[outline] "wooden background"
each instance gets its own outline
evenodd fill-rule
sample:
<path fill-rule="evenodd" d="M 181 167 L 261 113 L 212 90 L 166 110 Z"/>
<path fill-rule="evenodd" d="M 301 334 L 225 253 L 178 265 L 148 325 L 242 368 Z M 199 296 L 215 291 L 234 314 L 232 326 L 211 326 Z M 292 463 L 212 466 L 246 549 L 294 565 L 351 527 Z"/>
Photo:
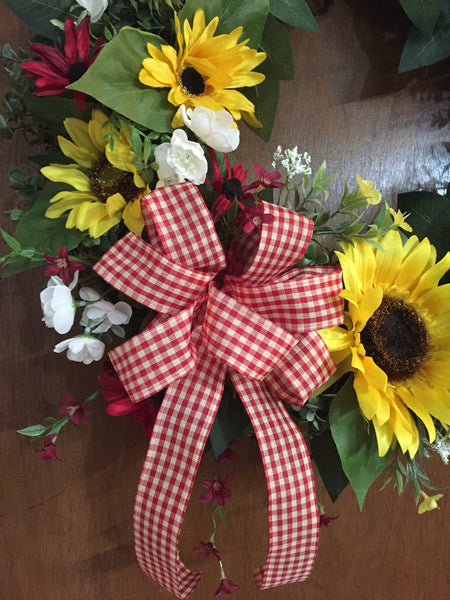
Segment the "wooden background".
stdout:
<path fill-rule="evenodd" d="M 84 367 L 51 352 L 61 337 L 41 324 L 39 293 L 47 283 L 41 269 L 0 281 L 1 323 L 1 455 L 3 479 L 0 512 L 0 597 L 10 600 L 164 600 L 172 597 L 140 571 L 133 554 L 132 511 L 135 491 L 146 450 L 146 440 L 139 425 L 127 417 L 108 417 L 102 398 L 90 406 L 90 426 L 67 427 L 58 441 L 58 451 L 64 462 L 42 462 L 29 440 L 14 431 L 55 414 L 68 390 L 80 401 L 96 389 L 98 366 Z M 356 172 L 373 181 L 394 206 L 397 193 L 417 188 L 432 189 L 448 179 L 448 96 L 449 62 L 399 75 L 396 70 L 406 33 L 405 22 L 387 13 L 377 15 L 376 2 L 336 0 L 326 13 L 317 17 L 323 33 L 291 31 L 296 70 L 295 81 L 282 84 L 280 105 L 272 139 L 267 146 L 246 131 L 237 157 L 248 166 L 257 161 L 268 167 L 277 144 L 310 151 L 315 169 L 326 157 L 330 172 L 340 171 L 353 183 Z M 267 507 L 266 486 L 257 447 L 238 443 L 238 460 L 224 465 L 233 495 L 226 507 L 227 526 L 219 526 L 217 540 L 228 576 L 242 586 L 232 597 L 243 600 L 346 600 L 350 599 L 381 600 L 443 600 L 449 597 L 448 547 L 450 514 L 450 496 L 446 490 L 439 509 L 418 517 L 411 490 L 399 497 L 392 487 L 380 492 L 378 482 L 370 491 L 362 514 L 350 489 L 346 489 L 333 507 L 320 481 L 316 483 L 319 498 L 330 515 L 340 515 L 330 528 L 322 528 L 315 570 L 308 581 L 272 590 L 256 591 L 251 572 L 263 563 L 267 547 Z M 219 581 L 217 566 L 212 559 L 203 562 L 191 548 L 210 535 L 209 510 L 197 500 L 202 491 L 201 480 L 211 477 L 210 460 L 203 460 L 182 533 L 182 558 L 190 568 L 209 568 L 192 599 L 211 599 Z M 22 162 L 30 150 L 19 136 L 13 142 L 1 142 L 1 225 L 12 233 L 12 225 L 3 211 L 14 207 L 18 197 L 8 187 L 8 169 Z M 16 48 L 28 38 L 29 31 L 1 3 L 0 8 L 1 43 L 8 41 Z M 436 456 L 426 464 L 433 481 L 449 486 L 449 471 Z"/>

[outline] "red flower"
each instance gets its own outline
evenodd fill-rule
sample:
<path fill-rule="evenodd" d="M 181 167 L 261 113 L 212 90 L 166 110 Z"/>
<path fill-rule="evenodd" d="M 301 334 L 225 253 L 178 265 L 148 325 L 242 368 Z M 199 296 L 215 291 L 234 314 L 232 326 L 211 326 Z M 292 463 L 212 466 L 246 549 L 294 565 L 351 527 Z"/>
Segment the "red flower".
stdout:
<path fill-rule="evenodd" d="M 105 370 L 99 374 L 98 379 L 101 387 L 100 391 L 102 395 L 109 403 L 106 411 L 113 416 L 119 416 L 128 414 L 136 421 L 141 423 L 144 428 L 146 437 L 150 439 L 158 411 L 158 407 L 156 403 L 150 399 L 135 403 L 132 402 L 127 393 L 119 378 Z M 108 370 L 113 372 L 112 368 Z"/>
<path fill-rule="evenodd" d="M 243 210 L 242 217 L 244 224 L 242 229 L 244 233 L 250 233 L 254 228 L 260 229 L 263 224 L 271 224 L 274 220 L 274 215 L 264 214 L 264 206 L 262 202 L 258 202 L 257 204 L 253 204 L 247 207 Z"/>
<path fill-rule="evenodd" d="M 280 188 L 285 186 L 281 181 L 277 181 L 278 178 L 279 180 L 282 176 L 280 172 L 276 171 L 267 172 L 258 162 L 254 167 L 254 171 L 258 179 L 258 186 L 265 188 Z"/>
<path fill-rule="evenodd" d="M 218 479 L 214 480 L 207 480 L 203 481 L 203 486 L 207 489 L 207 493 L 200 497 L 200 502 L 205 503 L 209 502 L 213 497 L 217 505 L 223 506 L 225 503 L 225 499 L 231 497 L 231 491 L 225 486 L 228 482 L 228 477 L 225 475 L 221 475 Z"/>
<path fill-rule="evenodd" d="M 55 442 L 57 438 L 57 435 L 46 437 L 43 448 L 39 449 L 35 449 L 35 452 L 39 452 L 42 454 L 41 457 L 44 460 L 50 460 L 54 458 L 59 461 L 64 462 L 56 455 L 56 446 Z"/>
<path fill-rule="evenodd" d="M 82 402 L 75 402 L 74 398 L 70 394 L 66 394 L 64 399 L 64 403 L 59 409 L 59 413 L 69 416 L 69 421 L 75 425 L 78 425 L 81 421 L 86 424 L 89 424 L 89 420 L 86 414 L 86 404 Z"/>
<path fill-rule="evenodd" d="M 40 96 L 57 95 L 65 92 L 67 86 L 79 79 L 87 70 L 97 57 L 103 44 L 103 40 L 99 37 L 96 41 L 90 58 L 89 18 L 87 16 L 77 28 L 74 19 L 66 19 L 65 24 L 65 39 L 64 54 L 55 48 L 41 43 L 33 43 L 29 45 L 29 49 L 40 57 L 43 61 L 26 61 L 22 63 L 22 69 L 30 72 L 29 77 L 33 78 L 37 88 L 34 94 Z M 76 91 L 74 95 L 75 104 L 82 110 L 86 110 L 86 94 Z"/>
<path fill-rule="evenodd" d="M 335 517 L 331 517 L 323 513 L 324 514 L 320 514 L 319 525 L 319 526 L 323 526 L 328 527 L 331 525 L 331 522 L 337 519 L 339 515 Z"/>
<path fill-rule="evenodd" d="M 220 582 L 220 584 L 214 595 L 214 598 L 218 598 L 223 594 L 230 594 L 234 591 L 239 589 L 241 587 L 235 583 L 231 580 L 226 578 L 222 578 Z"/>
<path fill-rule="evenodd" d="M 58 248 L 58 256 L 54 258 L 44 253 L 44 257 L 49 266 L 44 269 L 44 274 L 49 277 L 56 275 L 59 275 L 64 284 L 69 285 L 72 278 L 71 273 L 74 271 L 80 271 L 86 269 L 86 264 L 76 261 L 69 260 L 68 249 L 64 245 Z"/>
<path fill-rule="evenodd" d="M 218 548 L 210 541 L 206 542 L 200 540 L 200 546 L 193 549 L 196 552 L 202 553 L 200 554 L 205 558 L 212 554 L 216 560 L 220 561 L 221 559 Z"/>

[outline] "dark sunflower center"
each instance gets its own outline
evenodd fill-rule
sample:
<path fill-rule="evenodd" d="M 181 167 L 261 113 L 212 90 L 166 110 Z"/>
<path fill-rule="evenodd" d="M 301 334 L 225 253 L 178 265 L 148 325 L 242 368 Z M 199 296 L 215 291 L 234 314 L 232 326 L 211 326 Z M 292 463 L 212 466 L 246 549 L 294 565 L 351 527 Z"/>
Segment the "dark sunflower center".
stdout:
<path fill-rule="evenodd" d="M 69 68 L 68 75 L 69 78 L 71 83 L 75 82 L 76 81 L 82 77 L 87 70 L 87 69 L 86 65 L 81 62 L 76 62 L 78 63 L 72 63 Z"/>
<path fill-rule="evenodd" d="M 242 196 L 242 184 L 240 180 L 235 177 L 226 180 L 223 184 L 222 191 L 224 195 L 225 195 L 227 199 L 232 200 L 236 197 L 239 198 Z"/>
<path fill-rule="evenodd" d="M 192 97 L 199 96 L 205 93 L 206 87 L 205 81 L 203 77 L 194 67 L 190 66 L 186 66 L 179 74 L 179 82 L 185 94 Z"/>
<path fill-rule="evenodd" d="M 100 200 L 104 202 L 112 195 L 119 192 L 127 202 L 133 201 L 136 197 L 139 189 L 134 185 L 133 174 L 116 168 L 109 163 L 104 155 L 96 164 L 91 171 L 90 176 L 90 188 L 92 193 Z"/>
<path fill-rule="evenodd" d="M 368 321 L 361 333 L 361 341 L 365 348 L 367 355 L 372 357 L 374 361 L 386 374 L 391 382 L 401 381 L 411 378 L 429 357 L 430 349 L 430 338 L 424 320 L 411 305 L 397 298 L 386 296 L 379 307 Z"/>

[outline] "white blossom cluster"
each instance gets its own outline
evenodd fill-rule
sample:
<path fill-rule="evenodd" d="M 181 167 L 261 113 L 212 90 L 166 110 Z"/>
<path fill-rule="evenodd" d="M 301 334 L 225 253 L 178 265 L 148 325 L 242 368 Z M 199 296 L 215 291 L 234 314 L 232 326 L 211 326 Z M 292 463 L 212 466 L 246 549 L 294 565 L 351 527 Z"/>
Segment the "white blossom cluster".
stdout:
<path fill-rule="evenodd" d="M 310 165 L 311 161 L 311 157 L 308 152 L 300 153 L 298 151 L 298 147 L 296 146 L 292 149 L 285 149 L 284 152 L 280 144 L 276 149 L 273 156 L 272 168 L 276 168 L 278 162 L 283 166 L 287 173 L 288 178 L 291 179 L 297 175 L 311 175 L 311 169 Z"/>
<path fill-rule="evenodd" d="M 58 353 L 67 350 L 67 357 L 71 360 L 88 364 L 101 359 L 104 355 L 105 345 L 98 336 L 109 331 L 122 338 L 126 335 L 122 326 L 129 323 L 132 313 L 131 307 L 125 302 L 121 301 L 114 304 L 103 299 L 98 291 L 90 287 L 81 287 L 79 291 L 80 301 L 75 300 L 72 293 L 78 281 L 78 271 L 73 280 L 68 286 L 64 284 L 60 277 L 54 275 L 50 278 L 46 288 L 40 293 L 41 306 L 43 313 L 43 320 L 47 327 L 53 328 L 60 334 L 67 334 L 73 326 L 77 307 L 84 307 L 80 323 L 84 329 L 84 333 L 62 341 L 55 346 L 54 351 Z"/>

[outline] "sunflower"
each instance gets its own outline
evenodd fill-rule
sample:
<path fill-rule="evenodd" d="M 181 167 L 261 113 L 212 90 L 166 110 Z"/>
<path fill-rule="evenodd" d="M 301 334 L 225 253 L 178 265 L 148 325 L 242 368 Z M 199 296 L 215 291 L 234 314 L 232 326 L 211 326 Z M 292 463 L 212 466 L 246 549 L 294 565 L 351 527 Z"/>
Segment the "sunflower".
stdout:
<path fill-rule="evenodd" d="M 348 304 L 345 316 L 345 328 L 333 328 L 320 332 L 337 364 L 336 379 L 349 370 L 354 372 L 354 388 L 362 415 L 374 424 L 380 456 L 384 456 L 392 444 L 397 440 L 403 452 L 414 456 L 419 446 L 419 434 L 415 418 L 420 418 L 427 430 L 430 442 L 434 441 L 436 434 L 433 418 L 450 425 L 450 396 L 448 374 L 450 370 L 450 284 L 438 286 L 438 282 L 450 267 L 450 252 L 436 264 L 436 251 L 427 238 L 419 242 L 417 237 L 412 235 L 403 246 L 399 231 L 392 230 L 379 240 L 383 250 L 374 247 L 360 240 L 354 240 L 352 244 L 342 244 L 344 253 L 337 252 L 343 272 L 345 289 L 342 293 Z"/>
<path fill-rule="evenodd" d="M 150 58 L 143 59 L 143 67 L 139 74 L 139 79 L 144 85 L 160 88 L 170 88 L 168 95 L 169 102 L 178 108 L 184 104 L 188 109 L 203 106 L 215 111 L 224 109 L 229 111 L 235 119 L 243 118 L 252 125 L 261 125 L 254 115 L 255 106 L 237 88 L 254 86 L 262 82 L 266 76 L 252 70 L 266 58 L 266 53 L 256 51 L 246 46 L 248 39 L 238 43 L 243 28 L 239 27 L 227 34 L 214 36 L 219 20 L 217 16 L 205 26 L 205 18 L 203 10 L 198 10 L 194 16 L 192 28 L 185 19 L 182 34 L 179 20 L 175 12 L 175 21 L 177 32 L 178 53 L 172 46 L 162 45 L 160 49 L 152 44 L 147 45 Z M 183 121 L 179 108 L 172 122 L 173 127 L 183 126 Z"/>
<path fill-rule="evenodd" d="M 140 235 L 144 224 L 140 209 L 140 197 L 149 191 L 133 164 L 135 155 L 131 147 L 131 129 L 124 123 L 120 122 L 120 130 L 113 129 L 113 145 L 106 139 L 104 125 L 109 119 L 102 111 L 94 111 L 91 120 L 87 122 L 74 118 L 66 118 L 64 125 L 72 141 L 58 135 L 59 146 L 64 155 L 73 160 L 76 164 L 51 164 L 40 171 L 51 181 L 66 183 L 75 189 L 59 192 L 49 201 L 53 204 L 46 210 L 46 218 L 58 218 L 65 212 L 70 211 L 66 223 L 67 228 L 75 227 L 83 231 L 88 230 L 90 237 L 98 238 L 123 220 L 128 229 Z"/>

